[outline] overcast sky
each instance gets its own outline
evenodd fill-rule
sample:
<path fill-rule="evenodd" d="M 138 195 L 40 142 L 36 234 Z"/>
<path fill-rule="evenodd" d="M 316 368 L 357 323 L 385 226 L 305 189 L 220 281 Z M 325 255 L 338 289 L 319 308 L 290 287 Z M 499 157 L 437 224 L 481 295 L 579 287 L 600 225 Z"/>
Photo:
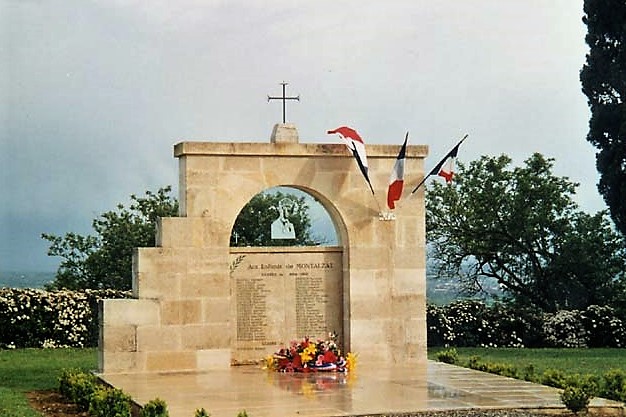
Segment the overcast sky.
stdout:
<path fill-rule="evenodd" d="M 177 165 L 172 146 L 182 140 L 233 141 L 268 141 L 273 125 L 281 120 L 281 103 L 267 101 L 267 94 L 280 95 L 280 81 L 288 81 L 287 93 L 301 96 L 301 102 L 288 102 L 287 119 L 297 125 L 302 142 L 335 143 L 338 137 L 326 135 L 326 130 L 345 124 L 355 127 L 370 144 L 400 144 L 407 129 L 412 143 L 430 146 L 429 169 L 466 133 L 470 134 L 458 157 L 465 163 L 482 155 L 509 154 L 518 165 L 535 151 L 556 159 L 555 172 L 581 184 L 577 199 L 583 210 L 594 212 L 605 207 L 596 190 L 595 150 L 585 141 L 589 116 L 586 100 L 580 89 L 579 72 L 586 55 L 581 0 L 366 1 L 206 0 L 0 0 L 0 270 L 55 270 L 60 259 L 46 257 L 47 243 L 39 238 L 41 233 L 91 232 L 91 220 L 120 202 L 127 203 L 130 194 L 177 183 Z"/>

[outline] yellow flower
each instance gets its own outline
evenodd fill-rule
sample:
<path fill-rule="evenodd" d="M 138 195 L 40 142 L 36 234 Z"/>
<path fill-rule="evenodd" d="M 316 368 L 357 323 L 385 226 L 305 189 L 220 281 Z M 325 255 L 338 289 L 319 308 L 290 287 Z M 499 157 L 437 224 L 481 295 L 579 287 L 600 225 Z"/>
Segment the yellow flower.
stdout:
<path fill-rule="evenodd" d="M 308 362 L 312 360 L 315 356 L 317 352 L 316 345 L 313 343 L 309 342 L 309 343 L 305 349 L 299 354 L 301 358 L 303 364 Z"/>
<path fill-rule="evenodd" d="M 356 370 L 357 355 L 351 352 L 349 352 L 346 356 L 346 367 L 348 371 L 352 372 Z"/>
<path fill-rule="evenodd" d="M 263 369 L 267 369 L 274 370 L 275 360 L 273 356 L 273 355 L 268 355 L 264 360 L 264 364 Z"/>

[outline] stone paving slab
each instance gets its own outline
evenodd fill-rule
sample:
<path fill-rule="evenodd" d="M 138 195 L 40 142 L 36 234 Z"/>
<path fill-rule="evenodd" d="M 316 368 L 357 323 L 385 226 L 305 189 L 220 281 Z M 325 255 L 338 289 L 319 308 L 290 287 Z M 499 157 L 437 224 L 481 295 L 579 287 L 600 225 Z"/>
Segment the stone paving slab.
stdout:
<path fill-rule="evenodd" d="M 252 366 L 243 366 L 203 373 L 132 374 L 113 374 L 99 375 L 103 380 L 131 395 L 139 405 L 157 397 L 167 402 L 171 417 L 193 417 L 196 409 L 203 408 L 213 417 L 235 417 L 244 409 L 250 417 L 323 417 L 409 413 L 413 412 L 467 409 L 508 409 L 527 408 L 565 411 L 557 389 L 441 363 L 430 361 L 422 366 L 368 369 L 362 366 L 353 374 L 324 373 L 290 374 L 271 372 Z M 592 399 L 591 407 L 611 409 L 624 416 L 622 404 L 602 399 Z"/>

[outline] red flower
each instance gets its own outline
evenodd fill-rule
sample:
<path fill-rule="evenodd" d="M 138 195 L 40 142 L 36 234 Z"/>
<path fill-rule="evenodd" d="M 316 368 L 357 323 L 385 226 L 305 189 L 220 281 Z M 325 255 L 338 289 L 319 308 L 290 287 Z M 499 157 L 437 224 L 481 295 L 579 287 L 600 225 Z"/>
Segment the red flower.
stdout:
<path fill-rule="evenodd" d="M 323 356 L 323 362 L 326 363 L 335 363 L 338 359 L 336 355 L 330 350 L 329 350 L 325 352 Z"/>
<path fill-rule="evenodd" d="M 293 359 L 292 365 L 294 369 L 298 370 L 302 368 L 302 363 L 301 358 L 299 354 L 296 354 Z"/>

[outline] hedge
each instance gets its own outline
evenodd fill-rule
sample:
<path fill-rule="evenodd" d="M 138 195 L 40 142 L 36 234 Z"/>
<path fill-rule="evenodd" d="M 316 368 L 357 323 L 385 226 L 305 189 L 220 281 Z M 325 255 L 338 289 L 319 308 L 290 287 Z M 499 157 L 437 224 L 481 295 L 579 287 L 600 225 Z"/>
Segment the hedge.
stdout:
<path fill-rule="evenodd" d="M 453 302 L 445 306 L 427 305 L 427 313 L 428 345 L 435 347 L 608 347 L 626 347 L 626 329 L 625 320 L 619 316 L 612 307 L 593 305 L 584 310 L 565 310 L 554 313 L 547 313 L 526 309 L 520 309 L 508 304 L 497 303 L 488 305 L 481 301 L 465 300 Z"/>
<path fill-rule="evenodd" d="M 98 300 L 108 298 L 130 298 L 130 292 L 113 290 L 53 291 L 46 291 L 38 289 L 22 289 L 0 288 L 0 348 L 6 349 L 15 348 L 91 347 L 98 346 L 98 327 L 97 306 Z"/>

